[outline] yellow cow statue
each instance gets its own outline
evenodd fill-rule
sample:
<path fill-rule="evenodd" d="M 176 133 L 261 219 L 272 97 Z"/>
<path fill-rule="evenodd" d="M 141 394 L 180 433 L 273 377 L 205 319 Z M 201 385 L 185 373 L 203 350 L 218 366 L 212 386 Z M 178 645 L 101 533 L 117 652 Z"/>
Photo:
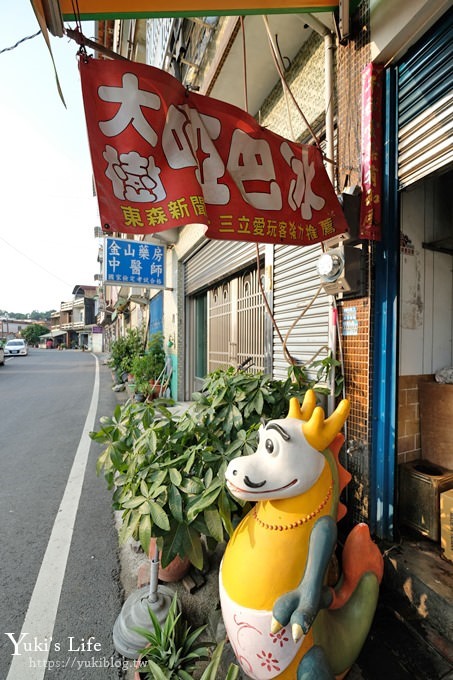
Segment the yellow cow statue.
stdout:
<path fill-rule="evenodd" d="M 349 413 L 349 401 L 343 400 L 332 415 L 326 419 L 322 408 L 316 406 L 316 394 L 310 389 L 305 396 L 302 407 L 297 399 L 291 399 L 288 417 L 261 425 L 259 443 L 255 453 L 231 460 L 226 471 L 227 487 L 234 498 L 257 502 L 235 530 L 226 548 L 220 571 L 219 582 L 222 613 L 230 643 L 245 674 L 255 680 L 332 680 L 344 677 L 357 658 L 369 631 L 376 608 L 383 571 L 383 558 L 364 523 L 356 525 L 349 534 L 343 549 L 341 577 L 335 586 L 326 585 L 326 574 L 337 544 L 337 522 L 347 511 L 339 500 L 340 493 L 350 480 L 350 474 L 339 464 L 338 455 L 344 440 L 340 432 Z"/>

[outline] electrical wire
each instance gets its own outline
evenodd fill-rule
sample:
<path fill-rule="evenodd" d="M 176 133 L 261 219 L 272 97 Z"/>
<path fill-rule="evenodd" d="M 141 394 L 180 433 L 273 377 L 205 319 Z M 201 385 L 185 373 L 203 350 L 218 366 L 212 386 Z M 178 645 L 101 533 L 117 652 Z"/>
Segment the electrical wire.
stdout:
<path fill-rule="evenodd" d="M 271 320 L 273 327 L 277 334 L 282 344 L 283 355 L 289 365 L 300 365 L 300 361 L 293 357 L 289 351 L 287 346 L 291 332 L 292 332 L 297 324 L 313 304 L 322 290 L 323 286 L 320 285 L 310 301 L 291 325 L 284 338 L 277 323 L 269 304 L 261 279 L 261 268 L 259 248 L 259 244 L 256 242 L 256 254 L 258 281 L 260 289 L 264 302 L 266 310 Z M 328 349 L 327 345 L 323 345 L 316 351 L 309 361 L 308 364 L 312 363 L 315 359 L 323 350 Z"/>
<path fill-rule="evenodd" d="M 13 45 L 9 47 L 1 49 L 0 54 L 2 54 L 8 51 L 11 51 L 15 49 L 21 44 L 36 37 L 41 34 L 41 29 L 34 34 L 23 38 L 18 41 Z"/>
<path fill-rule="evenodd" d="M 58 280 L 65 285 L 70 286 L 71 284 L 57 276 L 57 275 L 51 272 L 44 267 L 42 265 L 31 258 L 26 254 L 20 250 L 1 236 L 0 238 L 3 242 L 22 256 L 54 278 Z"/>
<path fill-rule="evenodd" d="M 263 19 L 271 48 L 271 52 L 273 56 L 275 66 L 280 77 L 283 88 L 289 95 L 298 112 L 301 116 L 314 141 L 324 157 L 324 154 L 321 148 L 321 144 L 317 136 L 298 103 L 289 85 L 278 59 L 278 51 L 270 31 L 268 17 L 264 15 Z"/>
<path fill-rule="evenodd" d="M 261 276 L 261 267 L 260 260 L 259 245 L 257 241 L 256 243 L 257 275 L 259 287 L 262 295 L 267 312 L 271 320 L 273 326 L 282 344 L 283 351 L 285 359 L 290 365 L 294 365 L 297 363 L 296 359 L 291 356 L 286 346 L 285 341 L 277 324 L 274 316 L 271 309 L 262 283 Z"/>

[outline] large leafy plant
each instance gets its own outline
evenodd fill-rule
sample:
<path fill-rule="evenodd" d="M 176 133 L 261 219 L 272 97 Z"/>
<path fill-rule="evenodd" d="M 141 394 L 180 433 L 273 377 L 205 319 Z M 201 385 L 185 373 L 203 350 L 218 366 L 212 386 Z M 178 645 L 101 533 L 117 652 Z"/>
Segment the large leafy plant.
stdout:
<path fill-rule="evenodd" d="M 135 355 L 131 363 L 131 372 L 136 383 L 144 383 L 157 380 L 165 368 L 165 351 L 163 345 L 163 337 L 162 333 L 154 333 L 148 344 L 147 351 L 143 354 Z"/>
<path fill-rule="evenodd" d="M 145 552 L 149 550 L 150 537 L 156 537 L 164 567 L 177 555 L 187 556 L 196 567 L 201 568 L 203 563 L 201 535 L 205 536 L 211 549 L 233 532 L 233 516 L 242 510 L 226 491 L 224 475 L 228 463 L 237 456 L 250 454 L 257 447 L 258 428 L 262 419 L 273 419 L 286 416 L 290 397 L 295 396 L 301 400 L 307 388 L 315 386 L 333 366 L 318 364 L 313 378 L 304 368 L 292 367 L 286 380 L 274 380 L 260 373 L 254 374 L 232 368 L 216 371 L 208 375 L 200 392 L 193 394 L 193 405 L 180 416 L 170 412 L 168 401 L 160 400 L 146 404 L 131 402 L 117 407 L 112 417 L 102 418 L 100 430 L 90 434 L 94 440 L 106 445 L 98 461 L 98 472 L 103 471 L 109 486 L 114 489 L 113 498 L 114 508 L 122 511 L 123 522 L 120 534 L 122 542 L 132 537 L 139 540 Z"/>
<path fill-rule="evenodd" d="M 133 359 L 143 353 L 145 344 L 142 330 L 137 328 L 133 329 L 128 329 L 125 335 L 112 342 L 109 364 L 114 371 L 120 374 L 124 372 L 131 374 Z"/>

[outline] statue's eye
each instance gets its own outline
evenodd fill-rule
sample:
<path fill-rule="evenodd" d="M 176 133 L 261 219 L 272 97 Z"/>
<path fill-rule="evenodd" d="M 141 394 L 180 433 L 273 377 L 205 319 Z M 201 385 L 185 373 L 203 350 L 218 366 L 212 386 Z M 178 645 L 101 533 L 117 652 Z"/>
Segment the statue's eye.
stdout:
<path fill-rule="evenodd" d="M 265 446 L 267 452 L 272 454 L 274 451 L 274 443 L 270 438 L 266 439 Z"/>

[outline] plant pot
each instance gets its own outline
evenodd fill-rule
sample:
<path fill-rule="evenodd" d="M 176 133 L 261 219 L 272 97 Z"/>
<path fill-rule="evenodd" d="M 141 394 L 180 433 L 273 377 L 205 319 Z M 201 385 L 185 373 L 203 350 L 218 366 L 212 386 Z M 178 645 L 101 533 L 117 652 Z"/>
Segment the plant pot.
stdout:
<path fill-rule="evenodd" d="M 158 579 L 164 582 L 177 582 L 183 579 L 188 572 L 191 564 L 189 559 L 186 557 L 182 559 L 178 555 L 165 567 L 159 566 Z M 150 559 L 154 559 L 156 552 L 156 539 L 151 538 L 149 552 Z"/>
<path fill-rule="evenodd" d="M 141 675 L 139 668 L 140 668 L 141 656 L 139 658 L 135 660 L 134 667 L 134 680 L 141 680 L 143 679 L 143 675 Z"/>
<path fill-rule="evenodd" d="M 161 393 L 162 389 L 162 384 L 154 380 L 150 380 L 149 383 L 152 389 L 151 389 L 149 394 L 148 395 L 148 400 L 151 401 L 154 399 L 159 397 Z"/>

